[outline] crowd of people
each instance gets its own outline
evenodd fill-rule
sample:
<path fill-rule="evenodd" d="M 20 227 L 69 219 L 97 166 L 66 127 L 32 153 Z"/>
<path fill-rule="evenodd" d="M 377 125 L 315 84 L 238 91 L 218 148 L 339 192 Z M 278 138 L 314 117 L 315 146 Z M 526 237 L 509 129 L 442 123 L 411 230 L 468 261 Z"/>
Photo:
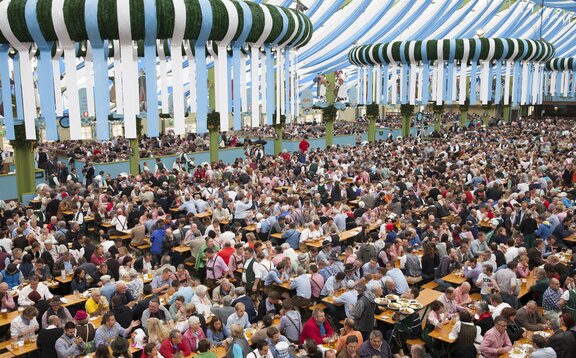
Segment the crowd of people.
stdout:
<path fill-rule="evenodd" d="M 194 168 L 166 168 L 159 159 L 154 168 L 136 175 L 94 176 L 85 182 L 70 180 L 38 187 L 38 196 L 30 203 L 0 203 L 0 290 L 2 314 L 18 311 L 4 337 L 13 342 L 35 339 L 42 357 L 55 356 L 66 358 L 94 352 L 96 357 L 123 356 L 136 352 L 148 358 L 196 355 L 200 357 L 383 357 L 440 357 L 479 353 L 490 358 L 518 349 L 514 342 L 529 342 L 531 357 L 571 357 L 576 349 L 576 288 L 571 251 L 576 192 L 573 123 L 563 119 L 525 119 L 511 124 L 464 128 L 443 139 L 403 138 L 359 145 L 310 150 L 303 139 L 300 151 L 273 156 L 238 158 L 233 164 L 207 163 Z M 412 313 L 389 312 L 381 300 L 398 300 L 415 303 L 426 290 L 438 296 L 423 309 Z M 452 344 L 434 337 L 446 326 L 451 327 Z M 466 281 L 455 286 L 444 278 L 459 271 Z M 535 278 L 527 295 L 519 294 L 526 278 Z M 67 305 L 69 295 L 85 297 L 80 304 Z M 383 312 L 392 316 L 393 322 L 374 318 Z"/>

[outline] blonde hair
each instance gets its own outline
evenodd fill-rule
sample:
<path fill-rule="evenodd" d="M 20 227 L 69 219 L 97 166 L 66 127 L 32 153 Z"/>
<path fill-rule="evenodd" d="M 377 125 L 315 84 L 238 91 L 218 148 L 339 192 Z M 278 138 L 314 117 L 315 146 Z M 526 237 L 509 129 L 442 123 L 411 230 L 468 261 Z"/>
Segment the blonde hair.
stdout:
<path fill-rule="evenodd" d="M 231 336 L 234 338 L 244 338 L 244 331 L 241 325 L 237 324 L 232 324 L 230 328 Z"/>
<path fill-rule="evenodd" d="M 149 342 L 154 343 L 162 343 L 165 339 L 169 337 L 170 330 L 167 326 L 163 325 L 159 319 L 155 318 L 149 318 L 148 323 L 148 332 Z"/>
<path fill-rule="evenodd" d="M 123 247 L 118 248 L 119 256 L 124 256 L 128 255 L 128 250 L 125 246 L 121 246 Z"/>

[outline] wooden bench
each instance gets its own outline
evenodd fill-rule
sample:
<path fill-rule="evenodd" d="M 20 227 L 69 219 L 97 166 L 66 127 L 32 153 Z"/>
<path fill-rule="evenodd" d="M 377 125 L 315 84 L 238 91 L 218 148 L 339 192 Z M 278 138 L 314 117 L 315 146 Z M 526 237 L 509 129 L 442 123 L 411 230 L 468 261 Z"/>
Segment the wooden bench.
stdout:
<path fill-rule="evenodd" d="M 406 340 L 406 343 L 409 349 L 411 346 L 418 345 L 425 345 L 425 343 L 422 339 L 418 338 L 414 338 L 416 339 L 410 339 Z"/>
<path fill-rule="evenodd" d="M 11 358 L 15 357 L 15 355 L 9 351 L 7 351 L 5 352 L 1 354 L 0 353 L 0 358 Z"/>
<path fill-rule="evenodd" d="M 131 239 L 131 234 L 125 234 L 121 235 L 111 235 L 110 238 L 112 240 L 120 239 L 124 240 Z"/>
<path fill-rule="evenodd" d="M 478 301 L 482 300 L 482 297 L 480 293 L 474 293 L 470 295 L 471 299 L 474 301 Z"/>
<path fill-rule="evenodd" d="M 421 286 L 422 289 L 426 288 L 430 289 L 434 289 L 439 286 L 435 281 L 431 281 Z"/>

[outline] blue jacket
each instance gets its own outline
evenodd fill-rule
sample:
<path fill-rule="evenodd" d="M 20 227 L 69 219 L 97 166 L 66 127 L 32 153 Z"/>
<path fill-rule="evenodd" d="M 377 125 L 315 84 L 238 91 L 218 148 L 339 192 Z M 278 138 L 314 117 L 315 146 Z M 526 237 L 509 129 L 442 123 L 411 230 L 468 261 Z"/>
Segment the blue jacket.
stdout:
<path fill-rule="evenodd" d="M 282 235 L 282 239 L 285 239 L 285 242 L 289 244 L 291 248 L 295 250 L 299 249 L 300 232 L 298 230 L 294 229 L 289 229 Z"/>
<path fill-rule="evenodd" d="M 552 233 L 553 232 L 552 227 L 549 223 L 545 222 L 544 222 L 539 225 L 538 229 L 534 233 L 536 237 L 542 238 L 543 240 L 547 240 L 547 239 Z"/>
<path fill-rule="evenodd" d="M 165 235 L 165 229 L 163 228 L 158 228 L 152 233 L 150 239 L 151 245 L 150 252 L 153 254 L 162 254 L 162 246 Z"/>
<path fill-rule="evenodd" d="M 5 269 L 1 273 L 3 278 L 2 282 L 6 282 L 11 290 L 13 288 L 20 284 L 20 276 L 21 272 L 17 269 L 13 274 L 9 274 Z"/>

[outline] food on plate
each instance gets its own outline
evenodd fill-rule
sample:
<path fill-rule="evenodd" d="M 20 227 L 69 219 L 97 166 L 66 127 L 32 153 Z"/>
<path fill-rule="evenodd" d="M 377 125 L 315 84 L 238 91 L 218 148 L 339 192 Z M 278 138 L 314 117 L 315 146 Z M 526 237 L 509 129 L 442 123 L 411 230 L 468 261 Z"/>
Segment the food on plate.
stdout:
<path fill-rule="evenodd" d="M 397 303 L 392 302 L 394 303 L 388 303 L 388 308 L 392 310 L 397 310 L 401 308 L 401 305 Z"/>
<path fill-rule="evenodd" d="M 423 308 L 424 306 L 422 304 L 418 303 L 412 303 L 409 305 L 409 309 L 410 308 L 414 310 L 419 310 Z"/>
<path fill-rule="evenodd" d="M 388 295 L 386 295 L 385 298 L 391 301 L 397 301 L 399 298 L 399 296 L 392 294 Z"/>
<path fill-rule="evenodd" d="M 376 298 L 375 301 L 376 304 L 381 305 L 388 305 L 389 301 L 388 299 L 384 298 Z"/>
<path fill-rule="evenodd" d="M 414 313 L 414 310 L 410 308 L 406 307 L 402 307 L 404 308 L 401 308 L 399 312 L 402 314 L 409 315 Z"/>

